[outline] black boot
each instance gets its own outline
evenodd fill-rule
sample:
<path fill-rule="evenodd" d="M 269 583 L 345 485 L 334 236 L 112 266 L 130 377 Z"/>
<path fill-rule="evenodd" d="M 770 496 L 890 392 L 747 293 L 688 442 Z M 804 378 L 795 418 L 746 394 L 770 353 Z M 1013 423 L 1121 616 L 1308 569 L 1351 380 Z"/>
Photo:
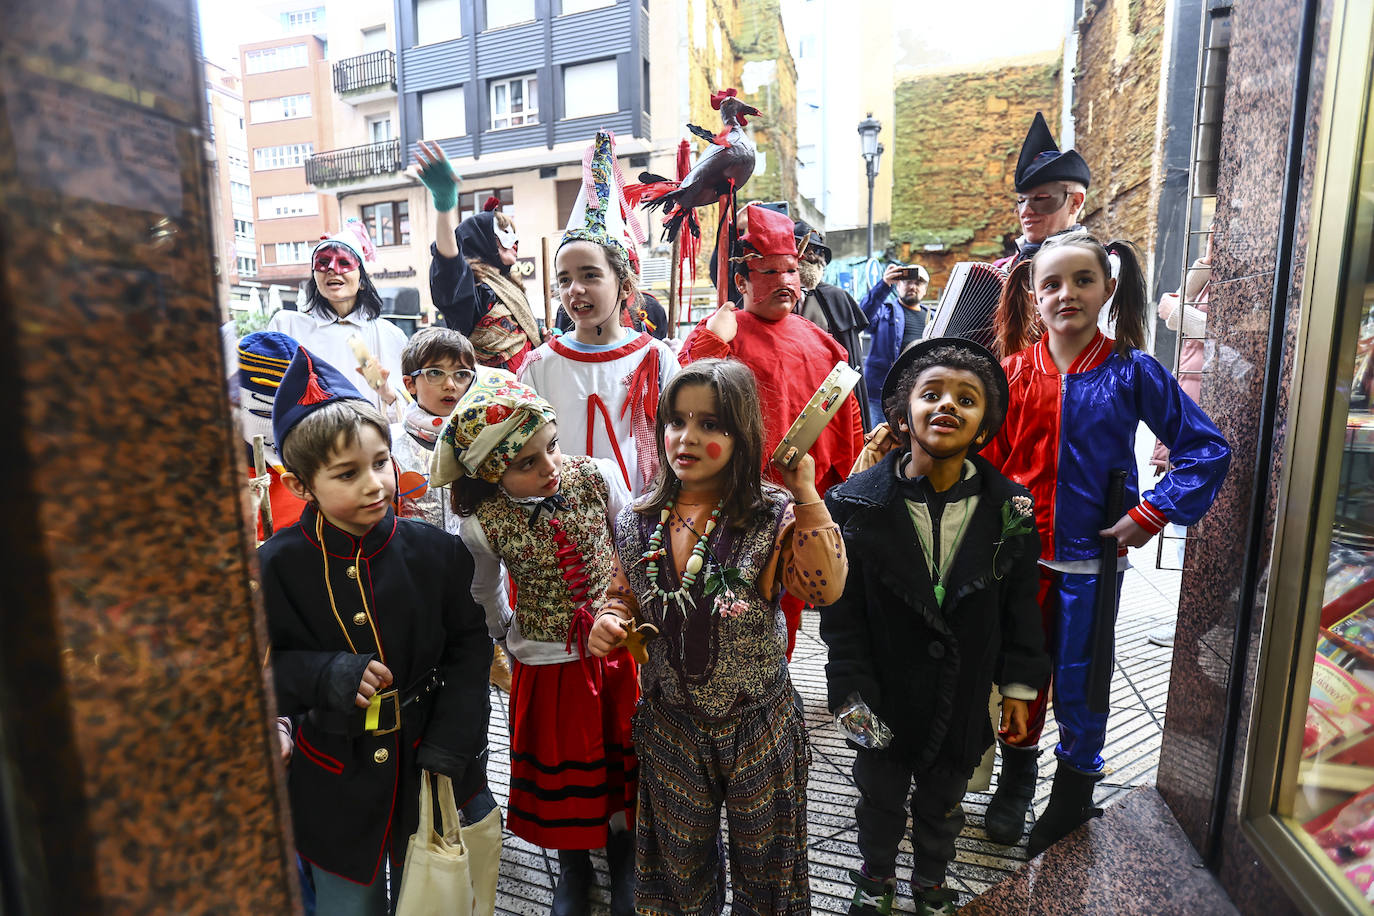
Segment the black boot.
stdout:
<path fill-rule="evenodd" d="M 1026 814 L 1033 799 L 1038 771 L 1037 761 L 1038 749 L 1034 747 L 1024 748 L 1010 746 L 999 742 L 1001 766 L 997 789 L 987 807 L 985 817 L 985 830 L 990 841 L 1003 845 L 1015 845 L 1019 843 L 1025 829 Z"/>
<path fill-rule="evenodd" d="M 587 916 L 590 912 L 589 894 L 594 882 L 594 873 L 588 850 L 558 850 L 560 872 L 552 903 L 551 916 Z"/>
<path fill-rule="evenodd" d="M 628 830 L 612 831 L 608 838 L 606 849 L 608 862 L 611 892 L 610 909 L 612 916 L 632 916 L 635 911 L 636 874 L 635 867 L 635 845 L 633 833 Z"/>
<path fill-rule="evenodd" d="M 1102 814 L 1102 809 L 1092 806 L 1093 787 L 1102 779 L 1102 773 L 1087 773 L 1076 769 L 1060 760 L 1057 765 L 1048 807 L 1037 820 L 1030 834 L 1027 856 L 1036 856 L 1089 820 Z"/>

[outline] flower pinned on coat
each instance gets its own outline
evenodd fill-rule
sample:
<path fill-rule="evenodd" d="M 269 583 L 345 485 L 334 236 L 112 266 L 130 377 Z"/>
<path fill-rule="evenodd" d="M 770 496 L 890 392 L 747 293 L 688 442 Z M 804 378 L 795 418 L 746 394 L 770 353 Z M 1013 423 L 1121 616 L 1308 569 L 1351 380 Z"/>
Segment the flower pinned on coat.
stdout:
<path fill-rule="evenodd" d="M 1002 530 L 995 546 L 993 559 L 994 577 L 1001 578 L 997 570 L 997 560 L 1001 547 L 1010 539 L 1024 535 L 1034 533 L 1033 502 L 1031 497 L 1024 495 L 1015 495 L 1005 501 L 1001 508 Z"/>

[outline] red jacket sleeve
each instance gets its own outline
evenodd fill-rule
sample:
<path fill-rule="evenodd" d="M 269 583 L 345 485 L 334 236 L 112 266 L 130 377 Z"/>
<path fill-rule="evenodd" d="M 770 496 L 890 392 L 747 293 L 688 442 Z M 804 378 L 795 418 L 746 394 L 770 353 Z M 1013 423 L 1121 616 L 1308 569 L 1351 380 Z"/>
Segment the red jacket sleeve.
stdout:
<path fill-rule="evenodd" d="M 679 364 L 685 366 L 700 359 L 713 358 L 729 358 L 732 354 L 730 345 L 705 327 L 707 319 L 702 319 L 684 341 L 679 353 Z"/>

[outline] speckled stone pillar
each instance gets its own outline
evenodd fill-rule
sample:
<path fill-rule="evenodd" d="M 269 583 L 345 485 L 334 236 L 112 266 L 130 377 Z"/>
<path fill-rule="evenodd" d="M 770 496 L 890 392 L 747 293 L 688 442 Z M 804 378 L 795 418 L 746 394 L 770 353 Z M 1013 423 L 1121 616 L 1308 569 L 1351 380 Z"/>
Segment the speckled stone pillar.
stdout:
<path fill-rule="evenodd" d="M 45 0 L 6 5 L 0 35 L 0 554 L 0 899 L 7 913 L 291 913 L 298 909 L 282 776 L 263 671 L 266 629 L 250 585 L 252 557 L 240 497 L 238 449 L 225 392 L 204 178 L 201 87 L 192 7 L 188 0 Z"/>

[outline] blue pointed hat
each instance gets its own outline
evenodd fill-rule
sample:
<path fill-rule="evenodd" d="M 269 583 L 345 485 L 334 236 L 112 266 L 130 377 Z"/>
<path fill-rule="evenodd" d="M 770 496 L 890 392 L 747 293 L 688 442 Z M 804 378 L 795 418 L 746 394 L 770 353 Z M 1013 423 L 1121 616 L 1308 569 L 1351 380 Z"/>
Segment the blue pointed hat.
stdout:
<path fill-rule="evenodd" d="M 1090 187 L 1091 177 L 1090 169 L 1079 153 L 1072 149 L 1061 152 L 1050 131 L 1042 113 L 1037 112 L 1021 149 L 1014 177 L 1014 187 L 1017 192 L 1024 192 L 1040 185 L 1056 181 L 1071 181 L 1081 183 L 1085 188 Z"/>
<path fill-rule="evenodd" d="M 334 367 L 300 347 L 288 366 L 277 390 L 272 413 L 272 424 L 274 440 L 280 450 L 288 433 L 303 419 L 316 410 L 338 400 L 347 399 L 366 400 L 354 385 Z"/>

